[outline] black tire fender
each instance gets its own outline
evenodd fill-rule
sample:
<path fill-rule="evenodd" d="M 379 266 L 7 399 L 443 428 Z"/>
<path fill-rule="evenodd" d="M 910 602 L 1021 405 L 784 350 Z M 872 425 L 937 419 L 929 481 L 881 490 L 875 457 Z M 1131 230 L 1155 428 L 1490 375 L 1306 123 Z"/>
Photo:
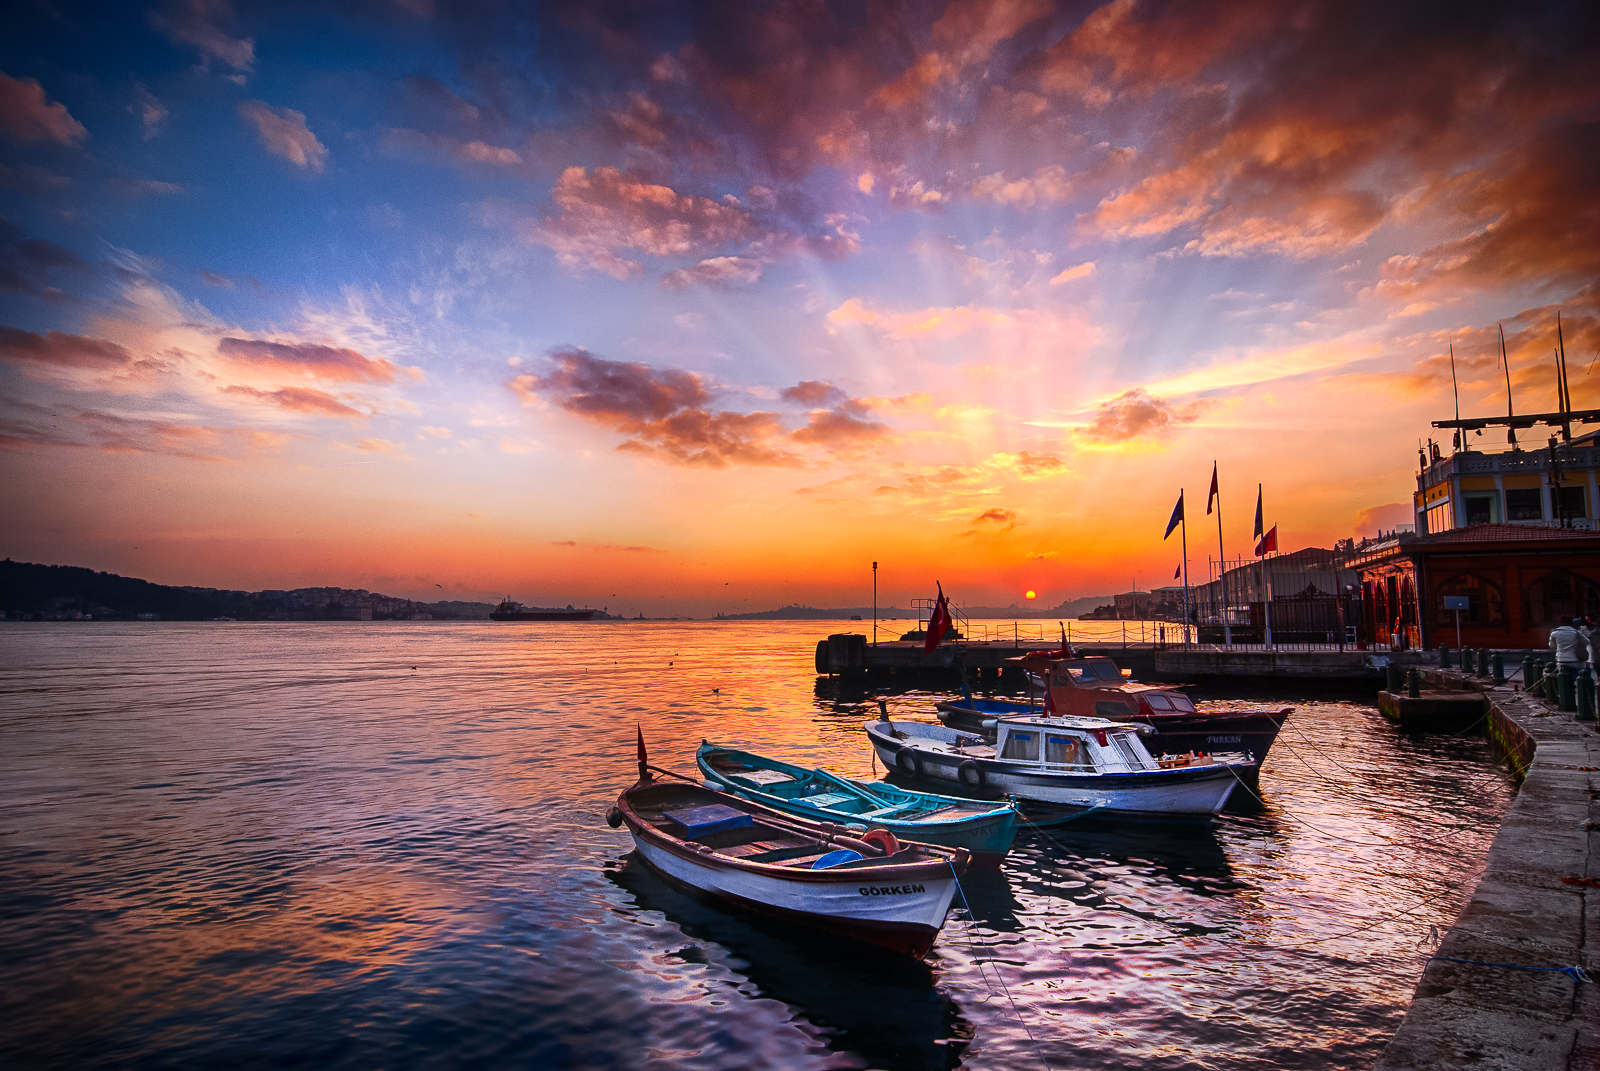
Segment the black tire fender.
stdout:
<path fill-rule="evenodd" d="M 828 657 L 828 640 L 820 640 L 817 644 L 815 655 L 815 672 L 819 675 L 825 675 L 829 674 Z"/>
<path fill-rule="evenodd" d="M 623 823 L 623 819 L 621 813 L 616 807 L 612 807 L 608 812 L 606 819 L 607 825 L 614 829 L 619 828 Z"/>
<path fill-rule="evenodd" d="M 981 789 L 986 787 L 986 777 L 982 768 L 975 760 L 967 759 L 960 764 L 957 771 L 960 782 L 965 786 L 972 789 Z"/>
<path fill-rule="evenodd" d="M 914 751 L 908 747 L 904 747 L 896 754 L 896 765 L 900 772 L 912 777 L 920 777 L 922 773 L 920 760 Z"/>

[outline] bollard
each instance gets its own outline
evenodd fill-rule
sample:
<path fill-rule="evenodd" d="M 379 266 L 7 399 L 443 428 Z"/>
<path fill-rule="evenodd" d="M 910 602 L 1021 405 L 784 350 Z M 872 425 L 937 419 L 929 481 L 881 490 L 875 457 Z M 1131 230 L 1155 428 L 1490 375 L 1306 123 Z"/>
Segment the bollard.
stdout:
<path fill-rule="evenodd" d="M 1421 679 L 1419 670 L 1413 666 L 1406 674 L 1406 683 L 1407 693 L 1410 698 L 1420 698 L 1420 687 Z"/>
<path fill-rule="evenodd" d="M 1393 694 L 1399 694 L 1402 682 L 1401 667 L 1391 661 L 1385 668 L 1385 689 Z"/>
<path fill-rule="evenodd" d="M 1450 649 L 1447 645 L 1441 644 L 1439 650 L 1439 662 L 1441 670 L 1448 670 L 1452 668 L 1451 656 Z"/>
<path fill-rule="evenodd" d="M 1495 651 L 1492 656 L 1491 663 L 1491 667 L 1493 682 L 1498 685 L 1502 685 L 1506 683 L 1506 679 L 1503 656 L 1501 652 Z"/>
<path fill-rule="evenodd" d="M 1523 691 L 1526 692 L 1530 690 L 1536 682 L 1534 667 L 1535 661 L 1531 655 L 1525 655 L 1522 662 L 1522 669 Z"/>
<path fill-rule="evenodd" d="M 1575 697 L 1575 664 L 1567 664 L 1560 667 L 1558 681 L 1559 696 L 1558 705 L 1561 711 L 1572 711 L 1576 710 Z"/>
<path fill-rule="evenodd" d="M 1490 658 L 1491 652 L 1486 648 L 1476 650 L 1477 660 L 1477 665 L 1476 676 L 1488 676 L 1490 671 Z"/>
<path fill-rule="evenodd" d="M 1472 649 L 1463 647 L 1460 652 L 1460 668 L 1463 673 L 1470 675 L 1473 670 L 1474 653 Z"/>
<path fill-rule="evenodd" d="M 1588 666 L 1581 664 L 1576 677 L 1576 698 L 1577 720 L 1593 720 L 1595 716 L 1595 682 Z"/>

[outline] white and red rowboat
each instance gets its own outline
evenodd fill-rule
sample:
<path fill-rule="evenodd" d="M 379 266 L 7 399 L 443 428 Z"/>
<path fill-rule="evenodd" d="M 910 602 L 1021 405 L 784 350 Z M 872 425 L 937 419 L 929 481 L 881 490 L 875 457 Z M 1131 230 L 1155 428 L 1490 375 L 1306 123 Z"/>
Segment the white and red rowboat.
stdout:
<path fill-rule="evenodd" d="M 641 859 L 668 880 L 745 908 L 817 927 L 920 958 L 928 952 L 941 929 L 969 857 L 965 849 L 899 841 L 883 829 L 855 835 L 837 826 L 793 817 L 732 794 L 715 791 L 693 782 L 658 781 L 646 776 L 620 795 L 607 820 L 613 827 L 627 824 Z"/>

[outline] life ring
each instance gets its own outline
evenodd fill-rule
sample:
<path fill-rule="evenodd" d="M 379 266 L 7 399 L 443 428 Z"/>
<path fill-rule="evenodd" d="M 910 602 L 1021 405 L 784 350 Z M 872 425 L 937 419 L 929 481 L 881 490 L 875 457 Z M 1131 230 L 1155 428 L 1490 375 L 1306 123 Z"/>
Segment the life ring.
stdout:
<path fill-rule="evenodd" d="M 912 777 L 920 777 L 922 772 L 919 758 L 911 748 L 903 746 L 896 756 L 896 766 L 903 773 Z"/>
<path fill-rule="evenodd" d="M 957 771 L 959 779 L 963 785 L 971 789 L 983 789 L 986 785 L 986 776 L 981 766 L 975 760 L 967 759 L 960 764 Z"/>
<path fill-rule="evenodd" d="M 894 834 L 888 830 L 879 828 L 870 830 L 859 838 L 862 842 L 880 848 L 884 856 L 892 856 L 900 850 L 900 845 Z"/>
<path fill-rule="evenodd" d="M 614 829 L 619 828 L 623 823 L 623 819 L 619 809 L 613 806 L 608 812 L 606 819 L 608 826 Z"/>

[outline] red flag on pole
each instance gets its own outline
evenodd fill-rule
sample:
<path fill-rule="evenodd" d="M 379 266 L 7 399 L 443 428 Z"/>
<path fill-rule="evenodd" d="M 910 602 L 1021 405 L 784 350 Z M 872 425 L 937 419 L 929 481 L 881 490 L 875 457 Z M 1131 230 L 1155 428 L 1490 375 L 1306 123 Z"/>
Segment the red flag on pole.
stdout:
<path fill-rule="evenodd" d="M 1260 557 L 1268 553 L 1277 551 L 1276 526 L 1273 526 L 1260 540 L 1257 544 L 1254 552 L 1255 556 Z"/>
<path fill-rule="evenodd" d="M 1180 578 L 1181 572 L 1181 563 L 1180 566 L 1175 569 L 1174 578 L 1176 580 Z"/>
<path fill-rule="evenodd" d="M 926 626 L 924 652 L 929 654 L 938 646 L 942 638 L 949 628 L 951 623 L 947 600 L 942 591 L 942 586 L 937 584 L 938 592 L 935 605 Z"/>
<path fill-rule="evenodd" d="M 1064 627 L 1064 622 L 1058 622 L 1061 632 L 1061 647 L 1058 656 L 1062 659 L 1076 657 L 1068 641 Z M 1055 654 L 1055 652 L 1047 652 L 1047 654 Z"/>
<path fill-rule="evenodd" d="M 1213 509 L 1213 504 L 1218 497 L 1219 493 L 1217 468 L 1217 464 L 1214 460 L 1213 474 L 1210 486 L 1208 497 L 1206 513 L 1210 515 Z"/>
<path fill-rule="evenodd" d="M 646 748 L 642 735 L 642 728 L 636 722 L 637 740 L 637 755 L 640 780 L 650 780 L 651 778 L 648 768 L 648 761 Z"/>

